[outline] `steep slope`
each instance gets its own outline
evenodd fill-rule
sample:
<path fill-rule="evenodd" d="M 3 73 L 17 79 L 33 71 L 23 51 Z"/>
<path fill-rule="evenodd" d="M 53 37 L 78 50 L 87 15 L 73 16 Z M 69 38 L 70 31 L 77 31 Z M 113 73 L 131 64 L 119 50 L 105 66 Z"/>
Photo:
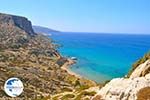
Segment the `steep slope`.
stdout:
<path fill-rule="evenodd" d="M 66 91 L 72 91 L 81 87 L 88 86 L 88 87 L 93 86 L 95 86 L 95 83 L 87 80 L 85 79 L 80 79 L 74 76 L 67 73 L 67 71 L 61 69 L 62 65 L 68 62 L 67 58 L 63 58 L 58 52 L 56 49 L 55 45 L 52 43 L 50 39 L 42 35 L 37 34 L 33 31 L 31 23 L 27 18 L 12 15 L 4 14 L 0 14 L 0 77 L 0 99 L 14 99 L 9 97 L 5 94 L 3 87 L 6 80 L 11 77 L 17 77 L 22 80 L 22 81 L 24 85 L 24 91 L 19 97 L 15 98 L 19 100 L 25 99 L 23 100 L 31 100 L 36 99 L 49 98 L 50 100 L 51 95 L 52 95 Z"/>
<path fill-rule="evenodd" d="M 9 28 L 14 26 L 19 28 L 23 30 L 31 35 L 31 34 L 35 34 L 32 28 L 31 22 L 26 18 L 24 17 L 19 17 L 18 19 L 18 16 L 12 15 L 11 16 L 7 14 L 0 13 L 0 24 L 1 28 L 4 27 L 8 27 L 6 28 L 10 27 Z"/>
<path fill-rule="evenodd" d="M 134 71 L 132 68 L 132 73 L 130 73 L 129 78 L 117 78 L 113 79 L 102 88 L 100 89 L 98 93 L 93 99 L 94 100 L 149 100 L 150 98 L 150 93 L 147 91 L 150 91 L 150 59 L 150 53 L 147 53 L 146 55 L 133 65 L 134 69 Z M 136 65 L 138 66 L 135 66 Z"/>

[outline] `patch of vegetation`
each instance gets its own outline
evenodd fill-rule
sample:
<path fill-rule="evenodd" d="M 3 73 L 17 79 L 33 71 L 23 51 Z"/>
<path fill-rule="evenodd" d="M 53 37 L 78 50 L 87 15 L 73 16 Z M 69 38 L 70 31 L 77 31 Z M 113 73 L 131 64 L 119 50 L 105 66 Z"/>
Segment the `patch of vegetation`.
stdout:
<path fill-rule="evenodd" d="M 82 100 L 90 100 L 90 98 L 86 97 Z"/>
<path fill-rule="evenodd" d="M 27 38 L 22 36 L 18 39 L 18 41 L 17 42 L 21 44 L 23 44 L 29 42 Z"/>
<path fill-rule="evenodd" d="M 100 83 L 100 88 L 104 86 L 112 80 L 107 80 L 101 85 Z"/>
<path fill-rule="evenodd" d="M 72 75 L 67 75 L 69 76 L 65 77 L 67 81 L 71 84 L 75 84 L 75 83 L 77 79 L 78 78 Z"/>
<path fill-rule="evenodd" d="M 150 51 L 143 56 L 143 57 L 133 64 L 131 69 L 128 74 L 127 77 L 131 77 L 130 76 L 135 69 L 141 64 L 148 60 L 149 58 L 150 60 Z"/>
<path fill-rule="evenodd" d="M 8 60 L 8 56 L 6 56 L 2 54 L 0 54 L 0 61 L 3 62 L 7 61 Z"/>
<path fill-rule="evenodd" d="M 95 91 L 87 92 L 89 91 L 85 91 L 81 92 L 79 95 L 78 94 L 74 100 L 81 100 L 82 97 L 89 96 L 93 96 L 97 93 Z"/>
<path fill-rule="evenodd" d="M 75 89 L 80 92 L 81 91 L 89 88 L 89 86 L 85 85 L 80 86 L 79 88 Z"/>
<path fill-rule="evenodd" d="M 58 59 L 56 63 L 60 66 L 64 65 L 65 62 L 66 64 L 67 60 L 68 59 L 61 57 L 63 58 Z"/>
<path fill-rule="evenodd" d="M 52 100 L 59 100 L 60 95 L 53 97 Z"/>
<path fill-rule="evenodd" d="M 70 100 L 70 99 L 75 97 L 75 95 L 73 94 L 68 94 L 64 95 L 61 99 L 62 100 Z"/>
<path fill-rule="evenodd" d="M 10 48 L 15 49 L 19 49 L 21 46 L 21 44 L 17 43 L 19 44 L 15 43 L 12 43 L 12 45 L 10 45 Z"/>
<path fill-rule="evenodd" d="M 64 87 L 62 90 L 62 92 L 72 92 L 72 89 L 70 88 Z"/>

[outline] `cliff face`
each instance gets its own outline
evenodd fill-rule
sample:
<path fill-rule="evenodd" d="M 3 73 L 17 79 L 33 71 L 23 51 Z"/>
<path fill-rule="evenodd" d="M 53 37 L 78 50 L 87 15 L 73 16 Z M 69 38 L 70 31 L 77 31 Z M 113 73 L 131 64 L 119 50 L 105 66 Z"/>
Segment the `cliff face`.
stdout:
<path fill-rule="evenodd" d="M 13 15 L 4 14 L 0 13 L 0 25 L 3 26 L 7 27 L 11 27 L 15 26 L 20 28 L 31 35 L 35 34 L 32 28 L 31 22 L 27 19 L 28 18 Z"/>
<path fill-rule="evenodd" d="M 113 79 L 102 88 L 100 89 L 98 93 L 93 99 L 94 100 L 149 100 L 150 98 L 149 92 L 147 91 L 150 91 L 150 63 L 150 59 L 146 59 L 146 61 L 144 60 L 145 62 L 141 61 L 146 58 L 142 58 L 140 61 L 144 62 L 143 63 L 137 66 L 131 74 L 129 78 L 117 78 Z M 149 58 L 150 56 L 150 55 L 146 57 Z"/>

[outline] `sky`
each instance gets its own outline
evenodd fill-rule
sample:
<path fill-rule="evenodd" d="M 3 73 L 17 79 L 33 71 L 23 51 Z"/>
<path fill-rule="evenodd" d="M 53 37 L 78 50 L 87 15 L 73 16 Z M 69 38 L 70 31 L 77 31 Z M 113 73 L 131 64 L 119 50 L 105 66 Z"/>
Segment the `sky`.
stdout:
<path fill-rule="evenodd" d="M 6 13 L 18 15 L 27 17 L 30 21 L 31 20 L 34 25 L 38 25 L 48 27 L 55 30 L 73 32 L 86 32 L 107 33 L 132 33 L 137 34 L 135 33 L 144 34 L 150 34 L 150 0 L 1 0 L 0 5 L 0 12 L 2 13 Z"/>

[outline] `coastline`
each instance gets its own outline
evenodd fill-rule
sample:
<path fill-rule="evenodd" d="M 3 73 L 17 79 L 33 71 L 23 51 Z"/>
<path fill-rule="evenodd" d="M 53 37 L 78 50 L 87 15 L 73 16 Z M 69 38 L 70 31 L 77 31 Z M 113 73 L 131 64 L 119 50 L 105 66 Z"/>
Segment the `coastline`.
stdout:
<path fill-rule="evenodd" d="M 73 75 L 78 78 L 84 78 L 82 76 L 70 70 L 69 69 L 70 66 L 76 63 L 75 61 L 69 58 L 68 58 L 66 63 L 64 63 L 61 67 L 61 69 L 65 70 L 65 72 L 66 70 L 68 74 Z"/>

